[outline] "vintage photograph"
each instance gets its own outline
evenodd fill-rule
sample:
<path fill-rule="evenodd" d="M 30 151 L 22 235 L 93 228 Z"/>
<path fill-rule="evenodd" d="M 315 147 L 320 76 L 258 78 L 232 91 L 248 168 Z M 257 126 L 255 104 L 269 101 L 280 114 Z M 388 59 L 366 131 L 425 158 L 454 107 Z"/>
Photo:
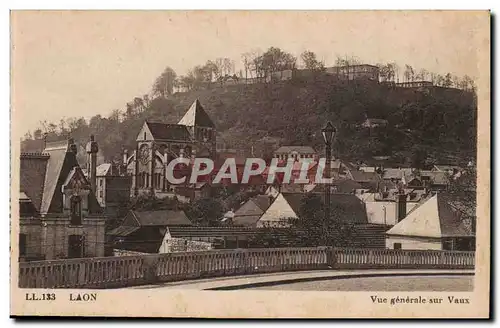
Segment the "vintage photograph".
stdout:
<path fill-rule="evenodd" d="M 346 292 L 369 292 L 362 301 L 366 308 L 381 303 L 421 306 L 459 306 L 453 310 L 461 317 L 478 285 L 478 253 L 483 271 L 489 271 L 489 200 L 489 185 L 477 183 L 482 160 L 483 175 L 489 176 L 489 116 L 480 120 L 480 112 L 489 112 L 489 65 L 488 12 L 334 11 L 11 11 L 12 170 L 11 218 L 12 293 L 29 306 L 50 306 L 50 301 L 80 301 L 95 305 L 104 294 L 112 303 L 123 293 L 146 295 L 153 303 L 156 293 L 212 291 L 217 295 L 238 295 L 233 292 L 321 292 L 325 296 Z M 477 213 L 480 190 L 484 190 L 486 212 Z"/>

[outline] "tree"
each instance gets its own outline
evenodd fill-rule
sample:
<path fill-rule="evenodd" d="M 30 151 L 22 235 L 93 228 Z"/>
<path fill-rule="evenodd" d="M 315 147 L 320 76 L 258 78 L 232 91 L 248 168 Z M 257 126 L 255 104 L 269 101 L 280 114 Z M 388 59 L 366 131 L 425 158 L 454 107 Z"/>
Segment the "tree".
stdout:
<path fill-rule="evenodd" d="M 200 198 L 189 205 L 185 213 L 195 222 L 202 225 L 212 226 L 216 226 L 222 216 L 224 211 L 222 203 L 218 199 L 212 198 Z"/>
<path fill-rule="evenodd" d="M 406 64 L 405 67 L 404 78 L 405 76 L 405 82 L 415 81 L 415 74 L 414 70 L 412 66 Z"/>
<path fill-rule="evenodd" d="M 291 54 L 283 51 L 279 48 L 274 47 L 270 47 L 264 54 L 257 59 L 257 65 L 264 74 L 264 76 L 268 76 L 273 73 L 289 69 L 294 69 L 296 64 L 296 58 Z"/>
<path fill-rule="evenodd" d="M 174 70 L 170 67 L 166 67 L 162 73 L 155 80 L 152 91 L 154 95 L 158 96 L 165 97 L 165 95 L 171 95 L 173 91 L 174 83 L 177 76 Z"/>
<path fill-rule="evenodd" d="M 318 61 L 315 53 L 311 51 L 305 51 L 301 54 L 301 58 L 303 62 L 306 69 L 315 70 L 315 71 L 319 71 L 324 69 L 324 66 L 322 62 Z"/>
<path fill-rule="evenodd" d="M 251 76 L 251 66 L 252 56 L 250 52 L 247 52 L 242 54 L 242 59 L 245 71 L 245 79 L 248 79 L 248 75 L 250 72 L 250 78 Z"/>
<path fill-rule="evenodd" d="M 452 76 L 450 73 L 447 73 L 444 78 L 444 80 L 442 84 L 443 87 L 447 87 L 448 88 L 452 86 L 453 85 Z"/>
<path fill-rule="evenodd" d="M 422 68 L 419 72 L 417 76 L 417 79 L 423 81 L 427 80 L 427 78 L 429 74 L 429 72 L 425 69 Z"/>
<path fill-rule="evenodd" d="M 134 105 L 135 108 L 137 112 L 141 112 L 145 109 L 144 104 L 144 103 L 143 99 L 139 97 L 135 97 L 133 101 Z"/>

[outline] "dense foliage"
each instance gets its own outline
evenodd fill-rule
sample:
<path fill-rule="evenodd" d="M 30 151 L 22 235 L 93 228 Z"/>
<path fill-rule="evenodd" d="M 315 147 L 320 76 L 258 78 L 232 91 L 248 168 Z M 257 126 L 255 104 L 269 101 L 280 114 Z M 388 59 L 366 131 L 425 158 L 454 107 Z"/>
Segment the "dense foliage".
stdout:
<path fill-rule="evenodd" d="M 327 120 L 332 120 L 339 130 L 334 149 L 337 156 L 364 159 L 377 155 L 391 155 L 403 162 L 411 163 L 416 162 L 426 163 L 435 161 L 454 162 L 474 157 L 476 144 L 476 105 L 474 93 L 461 90 L 436 87 L 425 92 L 412 89 L 392 88 L 375 82 L 341 81 L 329 76 L 321 76 L 309 79 L 295 80 L 280 83 L 221 86 L 216 84 L 210 88 L 175 94 L 167 98 L 160 96 L 151 100 L 136 102 L 141 105 L 125 112 L 115 111 L 108 117 L 94 116 L 87 122 L 83 117 L 62 122 L 58 125 L 44 123 L 44 129 L 48 134 L 48 140 L 64 137 L 69 133 L 83 146 L 88 139 L 89 134 L 95 134 L 104 160 L 119 159 L 123 148 L 134 149 L 137 134 L 145 119 L 174 123 L 178 121 L 193 101 L 198 98 L 214 121 L 220 134 L 219 139 L 230 147 L 250 151 L 250 146 L 259 155 L 268 154 L 279 145 L 287 144 L 310 145 L 319 150 L 323 147 L 319 131 Z M 387 127 L 370 129 L 359 127 L 366 117 L 387 119 L 389 123 Z M 39 150 L 40 144 L 29 139 L 42 139 L 41 128 L 23 142 L 24 150 Z M 82 151 L 80 161 L 86 161 Z"/>

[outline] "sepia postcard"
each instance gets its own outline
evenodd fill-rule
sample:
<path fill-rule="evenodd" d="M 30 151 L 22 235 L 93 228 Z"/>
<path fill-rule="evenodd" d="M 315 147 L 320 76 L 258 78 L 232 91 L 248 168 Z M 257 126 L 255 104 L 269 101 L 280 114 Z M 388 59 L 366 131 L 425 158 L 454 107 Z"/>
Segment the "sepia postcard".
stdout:
<path fill-rule="evenodd" d="M 160 317 L 201 318 L 490 318 L 490 11 L 60 11 L 11 11 L 11 316 Z"/>

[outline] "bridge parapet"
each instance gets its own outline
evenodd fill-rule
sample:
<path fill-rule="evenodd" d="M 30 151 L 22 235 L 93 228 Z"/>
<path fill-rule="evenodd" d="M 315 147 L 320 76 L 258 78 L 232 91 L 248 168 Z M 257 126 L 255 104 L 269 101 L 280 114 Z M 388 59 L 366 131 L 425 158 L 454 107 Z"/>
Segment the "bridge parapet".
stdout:
<path fill-rule="evenodd" d="M 320 269 L 473 269 L 475 258 L 474 252 L 420 250 L 358 249 L 344 249 L 319 247 L 314 248 L 239 249 L 235 250 L 218 250 L 184 253 L 176 253 L 112 257 L 55 260 L 51 261 L 21 262 L 19 266 L 19 288 L 112 288 L 146 284 L 223 276 Z"/>

